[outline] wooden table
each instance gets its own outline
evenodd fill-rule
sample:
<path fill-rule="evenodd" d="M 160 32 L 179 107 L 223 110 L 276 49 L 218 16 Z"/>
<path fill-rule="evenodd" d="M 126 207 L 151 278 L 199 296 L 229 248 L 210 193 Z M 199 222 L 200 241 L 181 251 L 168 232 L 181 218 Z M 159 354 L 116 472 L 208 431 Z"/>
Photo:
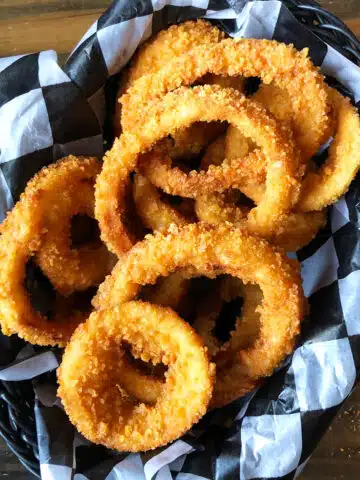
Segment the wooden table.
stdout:
<path fill-rule="evenodd" d="M 54 49 L 58 52 L 60 61 L 62 61 L 92 23 L 111 2 L 110 0 L 0 0 L 0 56 L 5 56 L 48 49 Z M 359 387 L 345 404 L 331 427 L 314 453 L 303 473 L 302 480 L 358 480 L 360 475 L 360 389 Z M 343 19 L 360 39 L 360 0 L 317 0 L 320 4 Z M 4 445 L 0 442 L 0 479 L 17 480 L 26 480 L 32 478 Z"/>

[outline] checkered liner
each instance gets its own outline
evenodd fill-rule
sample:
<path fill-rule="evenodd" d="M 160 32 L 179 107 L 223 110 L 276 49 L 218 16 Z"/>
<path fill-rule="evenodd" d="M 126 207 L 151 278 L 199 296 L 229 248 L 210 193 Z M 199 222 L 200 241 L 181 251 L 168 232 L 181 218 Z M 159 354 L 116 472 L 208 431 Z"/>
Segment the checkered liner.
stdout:
<path fill-rule="evenodd" d="M 309 299 L 312 313 L 304 325 L 299 346 L 283 367 L 256 392 L 224 408 L 210 413 L 187 435 L 167 447 L 145 454 L 119 454 L 90 444 L 78 434 L 68 421 L 56 398 L 54 372 L 60 357 L 52 350 L 36 353 L 30 345 L 20 353 L 16 361 L 0 371 L 0 379 L 16 381 L 33 377 L 37 396 L 36 412 L 42 479 L 106 480 L 125 479 L 129 480 L 274 479 L 292 479 L 297 477 L 341 404 L 353 389 L 360 370 L 360 179 L 358 175 L 345 196 L 329 209 L 328 224 L 311 243 L 297 254 L 301 264 L 305 292 Z M 298 22 L 280 1 L 263 2 L 195 0 L 132 0 L 115 2 L 86 33 L 73 52 L 63 70 L 58 65 L 53 51 L 0 59 L 0 214 L 2 218 L 18 198 L 29 178 L 43 166 L 68 153 L 101 155 L 103 151 L 103 126 L 105 107 L 104 85 L 107 79 L 118 72 L 128 62 L 140 42 L 168 25 L 199 17 L 210 19 L 232 36 L 266 38 L 292 43 L 298 48 L 308 46 L 313 60 L 322 70 L 348 92 L 356 104 L 360 99 L 360 70 L 333 48 L 324 43 Z M 6 352 L 6 340 L 3 336 L 0 340 L 4 346 L 0 354 L 0 364 Z M 35 379 L 44 372 L 50 372 L 44 382 Z"/>

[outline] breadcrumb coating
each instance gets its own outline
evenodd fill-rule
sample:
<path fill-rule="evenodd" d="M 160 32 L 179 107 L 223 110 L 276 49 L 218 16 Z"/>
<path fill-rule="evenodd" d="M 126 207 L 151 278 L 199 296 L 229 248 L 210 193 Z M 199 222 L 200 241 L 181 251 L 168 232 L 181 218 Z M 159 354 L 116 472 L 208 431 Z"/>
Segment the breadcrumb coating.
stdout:
<path fill-rule="evenodd" d="M 84 436 L 91 441 L 117 450 L 134 452 L 148 450 L 163 446 L 182 435 L 205 414 L 212 394 L 215 370 L 214 365 L 210 364 L 206 350 L 201 339 L 191 327 L 183 321 L 170 309 L 142 302 L 130 302 L 110 309 L 93 313 L 85 324 L 79 326 L 66 349 L 61 366 L 58 371 L 59 387 L 58 394 L 71 421 Z M 168 368 L 163 389 L 153 405 L 137 402 L 127 396 L 123 383 L 123 369 L 124 342 L 130 344 L 148 360 L 162 361 Z"/>
<path fill-rule="evenodd" d="M 144 113 L 144 105 L 151 104 L 151 100 L 162 97 L 168 92 L 185 85 L 190 85 L 208 73 L 227 76 L 260 77 L 264 84 L 272 84 L 287 91 L 292 103 L 292 110 L 299 123 L 305 125 L 312 144 L 320 146 L 329 127 L 330 117 L 330 107 L 326 88 L 323 77 L 308 57 L 308 48 L 298 52 L 292 45 L 286 45 L 273 40 L 253 39 L 226 39 L 217 44 L 201 46 L 191 49 L 187 54 L 166 64 L 156 73 L 150 74 L 138 79 L 121 99 L 122 105 L 122 120 L 123 128 L 128 130 L 137 126 Z"/>
<path fill-rule="evenodd" d="M 24 192 L 1 226 L 0 249 L 0 320 L 2 332 L 6 335 L 11 335 L 15 333 L 20 337 L 31 343 L 40 345 L 65 346 L 77 325 L 85 319 L 88 314 L 80 312 L 71 312 L 68 316 L 55 312 L 54 317 L 51 321 L 32 307 L 30 296 L 24 285 L 27 262 L 39 252 L 46 237 L 49 233 L 48 217 L 50 209 L 56 210 L 56 206 L 66 205 L 69 193 L 67 186 L 69 179 L 68 174 L 71 173 L 71 182 L 80 184 L 85 179 L 93 178 L 99 167 L 95 158 L 78 158 L 70 156 L 41 170 L 28 184 Z M 64 267 L 66 259 L 59 259 Z M 64 277 L 72 272 L 66 271 Z"/>
<path fill-rule="evenodd" d="M 120 255 L 132 246 L 132 242 L 121 218 L 125 207 L 124 196 L 130 173 L 138 167 L 140 154 L 147 151 L 159 140 L 174 132 L 179 128 L 189 125 L 198 120 L 207 121 L 219 120 L 231 122 L 247 135 L 254 138 L 263 151 L 267 161 L 266 193 L 261 203 L 249 213 L 248 221 L 253 222 L 265 231 L 271 231 L 276 217 L 289 210 L 297 202 L 301 173 L 298 168 L 299 159 L 287 128 L 268 115 L 263 107 L 259 104 L 247 99 L 236 91 L 215 86 L 203 86 L 190 89 L 182 88 L 168 94 L 160 101 L 155 103 L 143 118 L 142 126 L 132 133 L 127 132 L 114 142 L 112 149 L 105 155 L 103 169 L 97 179 L 95 213 L 100 225 L 103 240 L 111 251 Z M 197 191 L 203 189 L 205 184 L 212 190 L 224 190 L 230 187 L 236 187 L 236 177 L 241 169 L 236 165 L 224 163 L 219 167 L 214 167 L 209 171 L 190 172 L 187 179 Z M 167 193 L 180 194 L 187 187 L 180 176 L 178 186 L 181 191 L 175 192 L 164 184 L 158 185 L 157 179 L 149 178 L 152 183 L 163 188 Z"/>
<path fill-rule="evenodd" d="M 334 139 L 329 148 L 328 158 L 325 162 L 318 170 L 313 172 L 309 171 L 305 177 L 302 185 L 301 194 L 298 207 L 299 211 L 310 211 L 319 210 L 333 203 L 343 194 L 348 190 L 351 182 L 355 177 L 360 168 L 360 118 L 358 112 L 351 104 L 349 99 L 344 97 L 334 89 L 329 87 L 328 90 L 335 117 L 335 126 Z"/>
<path fill-rule="evenodd" d="M 189 276 L 207 276 L 211 278 L 220 274 L 227 274 L 239 278 L 245 283 L 254 283 L 259 285 L 265 298 L 257 310 L 260 314 L 260 329 L 258 337 L 251 347 L 239 350 L 236 354 L 236 370 L 240 373 L 241 386 L 237 385 L 238 379 L 233 377 L 233 391 L 245 391 L 251 383 L 253 387 L 258 378 L 270 375 L 285 356 L 292 351 L 304 313 L 305 303 L 301 282 L 299 263 L 288 259 L 285 254 L 265 241 L 250 234 L 246 230 L 238 229 L 226 224 L 216 227 L 198 223 L 179 228 L 173 225 L 169 233 L 149 235 L 144 241 L 137 244 L 121 258 L 112 273 L 100 287 L 92 304 L 98 309 L 107 309 L 135 298 L 143 285 L 154 284 L 159 277 L 168 275 L 178 269 L 186 269 Z M 222 403 L 221 399 L 224 391 L 227 374 L 224 369 L 224 381 L 221 373 L 217 377 L 214 394 L 214 404 Z"/>

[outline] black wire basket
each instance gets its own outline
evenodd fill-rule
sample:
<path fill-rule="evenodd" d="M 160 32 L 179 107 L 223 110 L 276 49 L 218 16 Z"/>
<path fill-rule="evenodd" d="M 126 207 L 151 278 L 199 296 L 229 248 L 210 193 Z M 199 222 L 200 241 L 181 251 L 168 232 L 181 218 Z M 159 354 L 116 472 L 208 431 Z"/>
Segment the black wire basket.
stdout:
<path fill-rule="evenodd" d="M 33 386 L 31 381 L 12 382 L 0 381 L 0 435 L 25 468 L 35 476 L 40 478 L 39 455 L 37 441 L 36 426 L 34 414 L 34 393 Z M 312 1 L 282 0 L 298 20 L 305 25 L 316 35 L 336 49 L 354 63 L 360 66 L 360 42 L 352 32 L 341 20 Z"/>

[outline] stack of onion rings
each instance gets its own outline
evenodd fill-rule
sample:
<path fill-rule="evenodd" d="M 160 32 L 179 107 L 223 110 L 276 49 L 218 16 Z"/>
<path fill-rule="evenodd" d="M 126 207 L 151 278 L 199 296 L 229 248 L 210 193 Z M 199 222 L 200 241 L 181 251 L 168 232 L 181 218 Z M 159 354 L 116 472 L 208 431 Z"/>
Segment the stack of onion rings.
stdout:
<path fill-rule="evenodd" d="M 105 156 L 102 167 L 95 158 L 67 158 L 41 171 L 30 181 L 21 198 L 0 228 L 0 322 L 4 334 L 16 334 L 34 344 L 67 346 L 59 373 L 59 394 L 70 419 L 89 440 L 117 449 L 136 452 L 160 447 L 182 435 L 211 408 L 222 406 L 251 391 L 273 372 L 294 347 L 306 308 L 298 262 L 285 255 L 308 244 L 326 222 L 326 208 L 346 191 L 360 167 L 360 117 L 349 101 L 327 85 L 305 50 L 298 52 L 293 46 L 265 40 L 225 38 L 225 33 L 206 21 L 198 20 L 167 28 L 141 47 L 122 77 L 118 94 L 121 98 L 114 118 L 116 132 L 121 133 Z M 52 320 L 32 306 L 25 273 L 34 261 L 56 288 Z M 71 241 L 71 221 L 76 214 L 96 217 L 105 246 L 96 241 L 77 247 Z M 99 285 L 113 265 L 112 251 L 119 261 L 99 288 L 92 302 L 95 312 L 78 311 L 74 298 Z M 319 168 L 311 157 L 332 138 L 326 162 Z M 250 96 L 247 79 L 254 76 L 261 78 L 259 89 Z M 113 412 L 120 413 L 114 422 Z"/>
<path fill-rule="evenodd" d="M 123 256 L 111 274 L 101 286 L 97 295 L 93 301 L 95 308 L 106 309 L 135 298 L 143 285 L 155 283 L 159 276 L 165 276 L 180 268 L 186 269 L 188 277 L 201 275 L 210 276 L 225 274 L 237 276 L 245 282 L 259 283 L 264 297 L 263 304 L 257 308 L 260 313 L 260 331 L 255 343 L 248 349 L 236 351 L 233 360 L 241 363 L 243 372 L 238 379 L 241 385 L 233 378 L 234 399 L 239 389 L 244 390 L 253 380 L 253 386 L 260 377 L 269 375 L 287 353 L 291 351 L 298 332 L 304 309 L 304 301 L 299 270 L 288 258 L 266 242 L 250 235 L 245 231 L 224 225 L 216 228 L 202 224 L 192 224 L 179 229 L 174 226 L 172 231 L 165 236 L 160 234 L 148 237 Z M 222 379 L 218 374 L 212 402 L 214 406 L 222 403 Z M 267 337 L 268 325 L 275 320 L 277 325 L 277 335 Z"/>
<path fill-rule="evenodd" d="M 187 53 L 193 48 L 200 45 L 209 45 L 217 43 L 225 38 L 225 34 L 210 23 L 199 19 L 195 21 L 187 21 L 180 25 L 174 25 L 165 30 L 161 31 L 142 46 L 132 60 L 130 67 L 126 69 L 119 87 L 118 99 L 140 78 L 158 72 L 163 65 L 182 55 Z M 191 157 L 200 153 L 221 131 L 221 125 L 207 125 L 203 123 L 197 123 L 176 133 L 170 138 L 162 141 L 162 149 L 173 158 Z M 244 79 L 240 77 L 225 77 L 214 75 L 207 75 L 198 81 L 199 84 L 218 84 L 223 87 L 229 87 L 244 91 Z M 121 106 L 118 101 L 115 116 L 115 129 L 117 133 L 121 134 Z"/>
<path fill-rule="evenodd" d="M 297 154 L 287 129 L 268 115 L 260 104 L 254 103 L 232 89 L 222 89 L 216 85 L 190 88 L 182 88 L 166 95 L 161 101 L 154 103 L 144 117 L 142 128 L 137 130 L 137 134 L 125 133 L 115 141 L 113 148 L 106 154 L 102 171 L 97 179 L 95 213 L 100 225 L 102 237 L 109 249 L 120 256 L 132 243 L 121 217 L 124 211 L 123 197 L 130 173 L 145 161 L 139 162 L 140 154 L 152 147 L 155 143 L 178 129 L 199 120 L 208 121 L 219 120 L 228 121 L 244 131 L 247 136 L 255 137 L 262 149 L 257 149 L 251 157 L 254 159 L 265 156 L 267 163 L 267 174 L 266 178 L 267 192 L 260 204 L 248 214 L 248 222 L 257 224 L 258 228 L 266 232 L 272 232 L 278 216 L 290 210 L 297 200 L 300 183 Z M 224 161 L 220 166 L 209 169 L 205 172 L 195 172 L 196 176 L 189 174 L 186 184 L 181 181 L 175 183 L 181 192 L 185 192 L 191 197 L 193 187 L 200 193 L 205 185 L 213 187 L 217 192 L 233 186 L 232 181 L 238 180 L 239 185 L 249 175 L 246 169 L 240 169 L 238 163 L 226 165 Z M 179 191 L 174 191 L 165 187 L 166 193 L 179 194 Z M 157 153 L 149 153 L 149 160 Z"/>
<path fill-rule="evenodd" d="M 121 98 L 122 106 L 122 125 L 124 130 L 136 128 L 142 118 L 145 105 L 149 105 L 149 100 L 155 100 L 182 85 L 190 85 L 208 73 L 226 76 L 260 77 L 265 84 L 273 84 L 287 91 L 300 124 L 306 125 L 307 136 L 314 152 L 327 140 L 326 136 L 329 132 L 329 107 L 324 80 L 316 67 L 311 62 L 307 55 L 307 48 L 300 52 L 293 47 L 273 41 L 252 39 L 226 39 L 218 43 L 207 45 L 201 45 L 192 49 L 188 53 L 165 65 L 156 73 L 144 76 L 136 81 Z M 307 95 L 300 95 L 306 85 Z"/>

